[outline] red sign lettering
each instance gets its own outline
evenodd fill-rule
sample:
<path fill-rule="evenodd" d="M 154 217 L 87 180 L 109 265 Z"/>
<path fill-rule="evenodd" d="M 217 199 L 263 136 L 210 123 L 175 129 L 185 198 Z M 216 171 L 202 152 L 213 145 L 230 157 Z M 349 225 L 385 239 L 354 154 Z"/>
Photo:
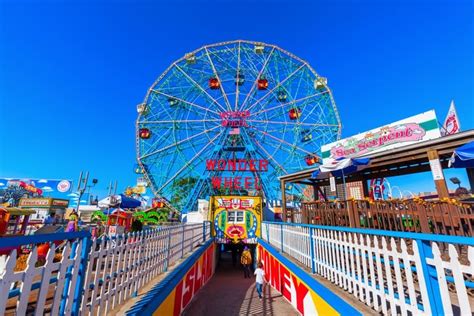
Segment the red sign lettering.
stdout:
<path fill-rule="evenodd" d="M 293 284 L 296 290 L 296 294 L 297 310 L 304 314 L 304 307 L 303 302 L 305 297 L 308 292 L 308 288 L 306 286 L 303 282 L 298 282 L 298 280 L 293 274 L 292 277 Z"/>

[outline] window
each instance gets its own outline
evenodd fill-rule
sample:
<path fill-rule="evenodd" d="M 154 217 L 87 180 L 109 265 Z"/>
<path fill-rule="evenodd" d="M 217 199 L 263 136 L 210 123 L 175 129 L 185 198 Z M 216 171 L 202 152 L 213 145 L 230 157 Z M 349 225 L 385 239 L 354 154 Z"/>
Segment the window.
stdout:
<path fill-rule="evenodd" d="M 231 223 L 244 223 L 244 211 L 228 211 L 228 222 Z"/>

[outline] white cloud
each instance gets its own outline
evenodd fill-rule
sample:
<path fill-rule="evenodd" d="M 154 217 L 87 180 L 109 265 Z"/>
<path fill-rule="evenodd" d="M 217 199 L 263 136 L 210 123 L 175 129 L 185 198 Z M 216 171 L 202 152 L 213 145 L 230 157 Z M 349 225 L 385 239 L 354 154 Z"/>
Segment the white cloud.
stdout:
<path fill-rule="evenodd" d="M 4 183 L 0 183 L 0 186 L 4 186 L 5 184 Z"/>
<path fill-rule="evenodd" d="M 53 192 L 53 189 L 49 186 L 45 186 L 41 188 L 44 192 Z"/>
<path fill-rule="evenodd" d="M 40 183 L 46 183 L 49 181 L 45 179 L 41 179 L 37 182 Z"/>
<path fill-rule="evenodd" d="M 84 200 L 80 200 L 81 203 L 86 203 L 88 201 Z"/>
<path fill-rule="evenodd" d="M 66 196 L 73 197 L 78 197 L 78 194 L 76 193 L 71 193 Z"/>

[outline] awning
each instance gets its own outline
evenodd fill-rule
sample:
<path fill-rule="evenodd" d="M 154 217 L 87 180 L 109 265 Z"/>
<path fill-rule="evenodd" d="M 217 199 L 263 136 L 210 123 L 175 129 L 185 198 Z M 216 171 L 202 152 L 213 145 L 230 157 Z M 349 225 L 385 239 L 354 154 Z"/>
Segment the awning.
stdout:
<path fill-rule="evenodd" d="M 472 141 L 454 150 L 454 152 L 448 163 L 449 167 L 454 168 L 474 168 L 474 141 Z"/>
<path fill-rule="evenodd" d="M 4 212 L 8 213 L 11 215 L 18 215 L 22 216 L 25 215 L 31 215 L 36 213 L 36 210 L 18 208 L 14 207 L 8 207 L 6 208 L 0 208 L 1 211 Z"/>
<path fill-rule="evenodd" d="M 370 158 L 340 158 L 329 163 L 319 166 L 319 169 L 313 172 L 311 178 L 316 179 L 323 179 L 331 177 L 329 176 L 340 177 L 345 176 L 361 170 L 367 167 L 370 161 Z"/>
<path fill-rule="evenodd" d="M 116 195 L 110 196 L 98 202 L 98 206 L 101 208 L 118 207 L 127 209 L 139 207 L 141 205 L 141 201 L 126 196 L 122 194 L 118 195 Z"/>

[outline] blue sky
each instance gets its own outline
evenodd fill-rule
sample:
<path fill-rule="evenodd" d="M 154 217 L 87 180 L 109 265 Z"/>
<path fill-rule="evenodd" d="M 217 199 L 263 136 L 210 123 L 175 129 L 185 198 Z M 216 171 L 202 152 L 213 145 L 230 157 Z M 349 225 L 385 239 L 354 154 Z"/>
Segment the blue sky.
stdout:
<path fill-rule="evenodd" d="M 80 170 L 87 170 L 100 181 L 96 189 L 103 194 L 109 181 L 117 179 L 121 188 L 134 184 L 135 134 L 136 105 L 142 101 L 148 88 L 170 63 L 202 45 L 234 39 L 247 39 L 275 44 L 306 60 L 323 76 L 327 77 L 340 113 L 345 137 L 432 109 L 436 110 L 439 120 L 443 120 L 451 100 L 455 100 L 463 130 L 474 128 L 473 95 L 473 1 L 276 1 L 189 2 L 91 1 L 19 1 L 3 0 L 0 5 L 0 177 L 60 178 L 77 179 Z M 392 183 L 412 191 L 429 191 L 435 189 L 430 173 L 402 179 L 393 178 Z M 461 172 L 461 180 L 466 183 L 465 173 Z"/>

